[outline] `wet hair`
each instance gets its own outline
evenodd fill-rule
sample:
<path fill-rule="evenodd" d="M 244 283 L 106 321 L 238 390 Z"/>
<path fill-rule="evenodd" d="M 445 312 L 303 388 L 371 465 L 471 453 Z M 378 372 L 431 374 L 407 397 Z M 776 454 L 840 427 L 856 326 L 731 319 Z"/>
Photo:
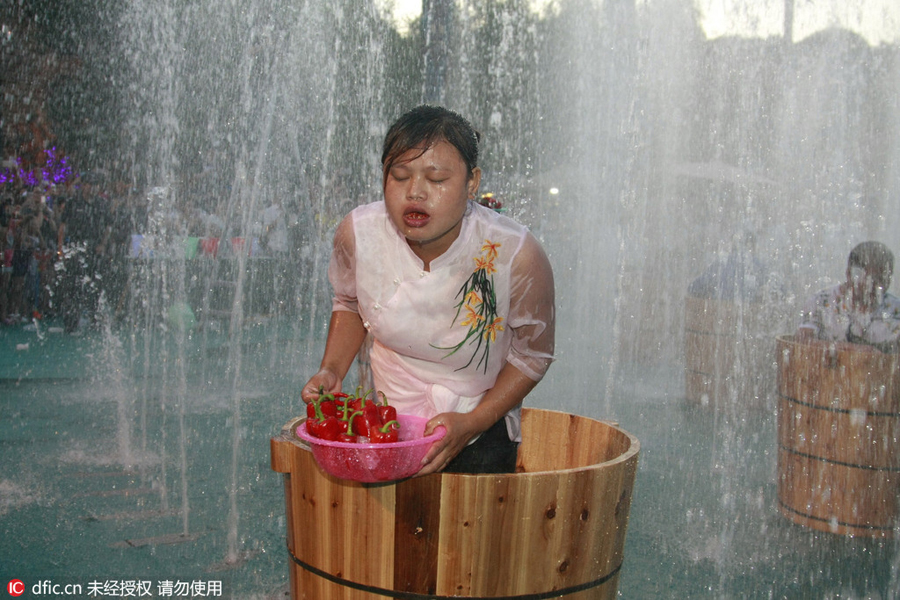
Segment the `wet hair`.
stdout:
<path fill-rule="evenodd" d="M 869 241 L 858 244 L 851 252 L 848 261 L 848 269 L 856 266 L 864 269 L 873 274 L 880 274 L 881 278 L 880 283 L 889 283 L 893 272 L 894 260 L 893 254 L 884 244 L 874 241 Z"/>
<path fill-rule="evenodd" d="M 423 152 L 434 143 L 438 141 L 445 141 L 456 148 L 467 167 L 467 178 L 471 177 L 478 164 L 478 159 L 480 135 L 465 118 L 453 111 L 439 106 L 421 105 L 400 116 L 389 129 L 384 140 L 382 158 L 383 177 L 386 176 L 398 158 L 411 149 L 420 148 Z"/>

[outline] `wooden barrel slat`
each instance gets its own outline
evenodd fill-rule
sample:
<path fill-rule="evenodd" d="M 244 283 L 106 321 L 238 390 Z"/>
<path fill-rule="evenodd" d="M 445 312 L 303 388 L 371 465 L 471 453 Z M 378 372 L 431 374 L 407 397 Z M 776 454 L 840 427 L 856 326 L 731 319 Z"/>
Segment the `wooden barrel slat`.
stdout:
<path fill-rule="evenodd" d="M 514 598 L 524 600 L 559 597 L 575 600 L 604 600 L 616 597 L 639 448 L 636 438 L 607 423 L 554 411 L 524 409 L 522 424 L 524 441 L 520 448 L 518 473 L 505 475 L 469 475 L 439 474 L 386 484 L 364 484 L 336 479 L 320 471 L 308 449 L 291 432 L 297 421 L 290 422 L 272 444 L 272 466 L 285 475 L 292 599 L 339 600 L 368 600 L 387 597 L 420 598 Z"/>
<path fill-rule="evenodd" d="M 434 594 L 437 588 L 437 572 L 440 559 L 440 549 L 437 533 L 440 528 L 440 514 L 431 501 L 440 498 L 440 478 L 421 477 L 412 479 L 402 486 L 395 486 L 397 496 L 394 514 L 395 524 L 394 555 L 393 559 L 394 567 L 393 579 L 394 587 L 400 591 L 413 592 L 424 594 Z"/>
<path fill-rule="evenodd" d="M 800 344 L 789 335 L 777 338 L 776 352 L 779 396 L 778 425 L 778 499 L 781 512 L 795 522 L 819 530 L 848 535 L 890 537 L 898 515 L 898 495 L 900 491 L 900 386 L 897 356 L 861 348 L 836 350 L 832 345 L 818 342 Z"/>

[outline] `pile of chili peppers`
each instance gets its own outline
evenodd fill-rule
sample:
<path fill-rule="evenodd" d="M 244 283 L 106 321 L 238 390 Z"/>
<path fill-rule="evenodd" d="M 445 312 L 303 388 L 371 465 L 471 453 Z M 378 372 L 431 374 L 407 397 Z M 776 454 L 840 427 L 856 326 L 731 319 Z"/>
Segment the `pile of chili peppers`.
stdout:
<path fill-rule="evenodd" d="M 395 407 L 389 406 L 385 394 L 379 392 L 381 403 L 371 398 L 372 390 L 361 394 L 361 388 L 357 388 L 356 393 L 352 395 L 340 392 L 336 393 L 327 393 L 320 389 L 318 398 L 307 404 L 307 430 L 310 435 L 324 440 L 357 443 L 384 443 L 397 442 L 399 438 L 399 424 Z"/>

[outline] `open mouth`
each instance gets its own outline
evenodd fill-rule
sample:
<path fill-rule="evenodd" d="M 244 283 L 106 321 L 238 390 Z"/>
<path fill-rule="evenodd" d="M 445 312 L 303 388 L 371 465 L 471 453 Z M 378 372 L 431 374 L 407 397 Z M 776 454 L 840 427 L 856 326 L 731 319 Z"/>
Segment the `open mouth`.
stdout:
<path fill-rule="evenodd" d="M 404 221 L 408 226 L 415 227 L 420 227 L 426 224 L 430 218 L 428 214 L 420 211 L 409 211 L 403 214 Z"/>

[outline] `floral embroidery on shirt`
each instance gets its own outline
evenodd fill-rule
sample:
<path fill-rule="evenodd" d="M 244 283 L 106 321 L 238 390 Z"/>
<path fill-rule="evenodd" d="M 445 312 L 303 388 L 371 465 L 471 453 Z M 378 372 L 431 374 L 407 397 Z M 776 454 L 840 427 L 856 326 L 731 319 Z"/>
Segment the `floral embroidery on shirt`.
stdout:
<path fill-rule="evenodd" d="M 459 290 L 456 298 L 463 297 L 456 306 L 457 312 L 451 324 L 452 327 L 463 314 L 460 326 L 469 328 L 466 337 L 458 344 L 451 347 L 437 347 L 450 351 L 445 357 L 452 355 L 468 344 L 475 345 L 473 353 L 467 364 L 457 370 L 468 368 L 480 352 L 481 356 L 477 365 L 487 371 L 490 344 L 496 341 L 497 332 L 504 330 L 502 317 L 497 316 L 496 296 L 494 290 L 493 274 L 497 272 L 493 262 L 497 257 L 500 244 L 486 240 L 481 250 L 481 255 L 474 258 L 475 270 Z"/>

